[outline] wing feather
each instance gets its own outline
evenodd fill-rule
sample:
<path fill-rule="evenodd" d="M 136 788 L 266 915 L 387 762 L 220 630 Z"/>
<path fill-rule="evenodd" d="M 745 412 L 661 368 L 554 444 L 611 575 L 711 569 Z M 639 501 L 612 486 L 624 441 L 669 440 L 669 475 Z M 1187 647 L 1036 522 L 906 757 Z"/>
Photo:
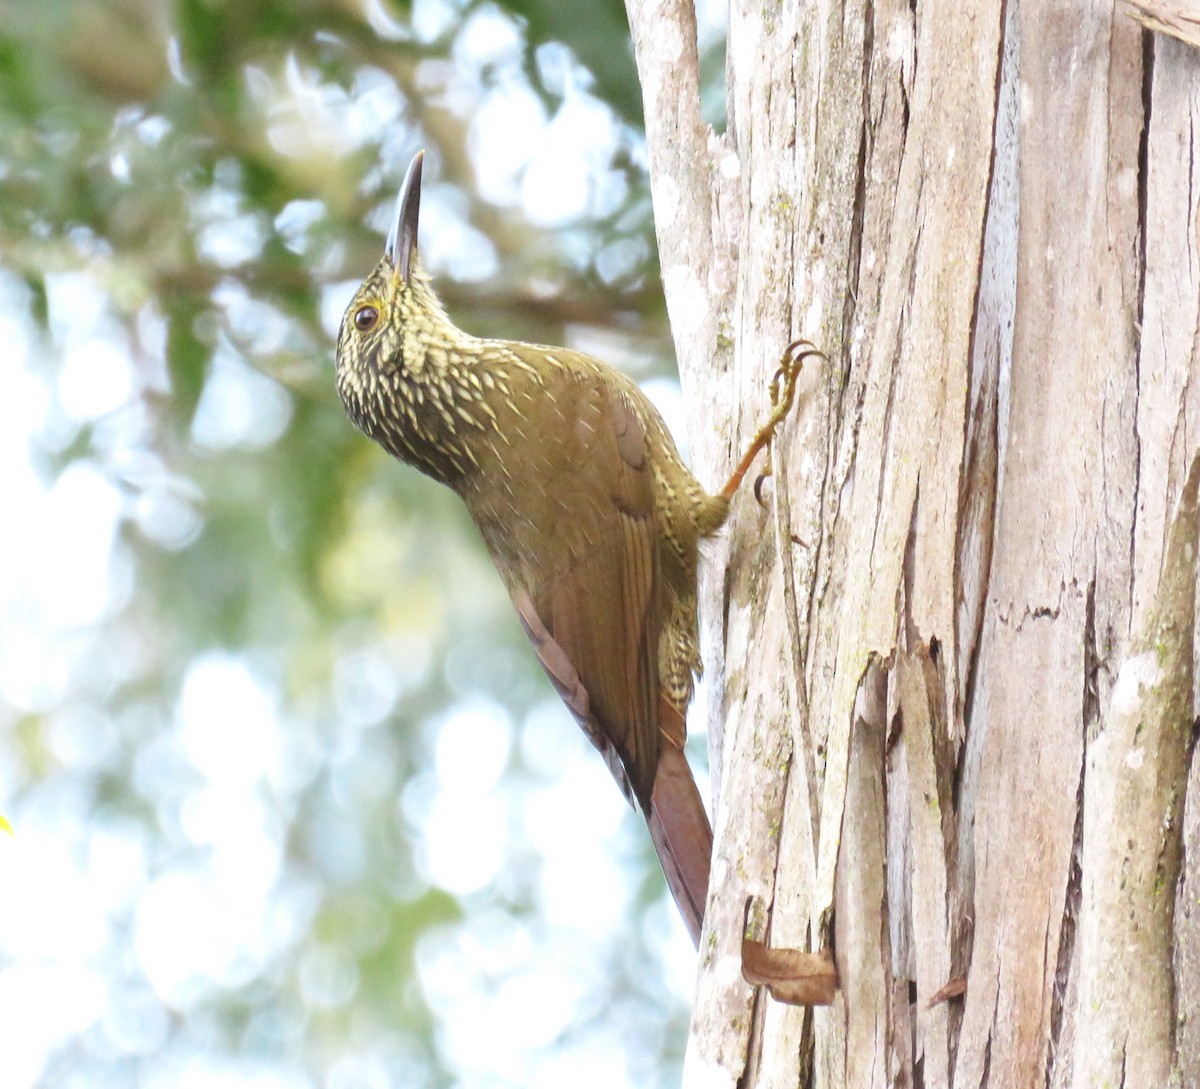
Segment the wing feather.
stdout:
<path fill-rule="evenodd" d="M 602 754 L 627 796 L 648 812 L 660 752 L 658 640 L 662 623 L 661 538 L 644 427 L 629 392 L 619 386 L 591 381 L 579 368 L 565 367 L 531 411 L 540 461 L 575 476 L 569 487 L 559 488 L 553 524 L 539 524 L 541 508 L 514 512 L 514 521 L 530 527 L 513 558 L 496 562 L 540 662 L 569 709 Z M 517 450 L 509 454 L 510 463 L 522 461 Z M 502 538 L 512 539 L 509 526 Z"/>

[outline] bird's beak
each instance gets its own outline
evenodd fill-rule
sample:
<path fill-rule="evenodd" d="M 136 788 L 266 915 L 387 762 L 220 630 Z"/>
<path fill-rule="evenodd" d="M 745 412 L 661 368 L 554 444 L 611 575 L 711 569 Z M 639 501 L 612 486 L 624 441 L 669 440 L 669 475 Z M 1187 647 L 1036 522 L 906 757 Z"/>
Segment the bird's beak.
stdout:
<path fill-rule="evenodd" d="M 409 166 L 398 196 L 396 217 L 385 247 L 385 258 L 393 265 L 392 290 L 393 298 L 400 285 L 409 281 L 417 245 L 419 211 L 424 150 L 416 153 Z"/>

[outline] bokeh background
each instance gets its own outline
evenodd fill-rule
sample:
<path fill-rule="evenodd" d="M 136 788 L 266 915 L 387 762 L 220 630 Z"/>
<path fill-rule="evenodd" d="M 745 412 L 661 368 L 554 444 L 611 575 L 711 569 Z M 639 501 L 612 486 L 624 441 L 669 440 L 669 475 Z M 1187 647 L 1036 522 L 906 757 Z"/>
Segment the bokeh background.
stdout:
<path fill-rule="evenodd" d="M 427 148 L 421 250 L 451 312 L 471 332 L 580 346 L 636 374 L 678 430 L 678 396 L 656 266 L 638 86 L 620 0 L 364 0 L 0 0 L 0 810 L 16 831 L 0 837 L 0 1085 L 100 1089 L 662 1086 L 677 1084 L 696 959 L 666 895 L 642 825 L 541 677 L 470 525 L 453 497 L 383 455 L 349 427 L 332 388 L 332 342 L 344 304 L 380 255 L 399 181 L 414 150 Z M 700 8 L 708 117 L 721 123 L 724 11 L 716 0 Z"/>

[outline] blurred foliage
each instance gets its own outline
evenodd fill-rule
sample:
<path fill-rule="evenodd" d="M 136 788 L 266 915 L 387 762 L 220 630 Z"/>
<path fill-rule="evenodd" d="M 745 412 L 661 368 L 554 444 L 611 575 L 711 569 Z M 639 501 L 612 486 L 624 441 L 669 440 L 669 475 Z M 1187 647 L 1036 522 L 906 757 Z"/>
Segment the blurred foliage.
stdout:
<path fill-rule="evenodd" d="M 22 449 L 49 508 L 62 496 L 65 517 L 14 515 L 4 532 L 24 551 L 9 579 L 0 671 L 0 802 L 32 852 L 73 858 L 103 930 L 71 970 L 100 989 L 95 1004 L 53 1023 L 10 1084 L 380 1086 L 587 1084 L 572 1055 L 599 1077 L 622 1071 L 642 1086 L 676 1082 L 687 1012 L 669 978 L 680 937 L 637 818 L 624 816 L 609 847 L 635 874 L 631 910 L 592 935 L 546 919 L 548 856 L 527 835 L 536 812 L 570 823 L 561 809 L 531 809 L 581 742 L 537 671 L 466 517 L 450 494 L 391 462 L 350 428 L 332 390 L 332 335 L 353 285 L 376 262 L 398 181 L 413 150 L 428 148 L 422 243 L 448 309 L 471 330 L 586 347 L 645 377 L 669 358 L 645 179 L 638 90 L 622 3 L 326 0 L 89 0 L 52 4 L 0 1 L 0 323 L 27 358 L 0 360 L 9 402 L 28 426 Z M 478 791 L 505 832 L 486 881 L 437 882 L 429 820 Z M 580 981 L 572 1005 L 554 993 L 541 1056 L 489 1060 L 486 1045 L 463 1037 L 549 976 L 536 957 Z M 166 944 L 193 967 L 156 970 L 154 922 L 189 904 L 214 925 L 261 912 L 261 938 L 206 966 L 207 927 Z M 13 1031 L 5 1002 L 34 1007 L 32 965 L 68 972 L 66 952 L 14 948 L 23 930 L 0 910 L 0 1021 Z M 448 731 L 465 717 L 494 731 L 493 779 L 447 794 Z M 113 503 L 114 539 L 95 546 L 78 497 Z M 5 880 L 6 909 L 29 892 Z M 256 901 L 222 896 L 261 885 Z M 103 561 L 89 582 L 85 555 Z"/>

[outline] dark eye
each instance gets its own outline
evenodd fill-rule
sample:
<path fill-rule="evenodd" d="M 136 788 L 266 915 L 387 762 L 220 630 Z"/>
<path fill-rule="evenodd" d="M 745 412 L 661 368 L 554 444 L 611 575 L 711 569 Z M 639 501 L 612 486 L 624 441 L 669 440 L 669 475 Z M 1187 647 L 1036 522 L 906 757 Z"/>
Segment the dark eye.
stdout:
<path fill-rule="evenodd" d="M 374 306 L 363 306 L 356 311 L 354 317 L 354 324 L 358 330 L 363 332 L 368 331 L 375 326 L 379 318 L 379 311 Z"/>

